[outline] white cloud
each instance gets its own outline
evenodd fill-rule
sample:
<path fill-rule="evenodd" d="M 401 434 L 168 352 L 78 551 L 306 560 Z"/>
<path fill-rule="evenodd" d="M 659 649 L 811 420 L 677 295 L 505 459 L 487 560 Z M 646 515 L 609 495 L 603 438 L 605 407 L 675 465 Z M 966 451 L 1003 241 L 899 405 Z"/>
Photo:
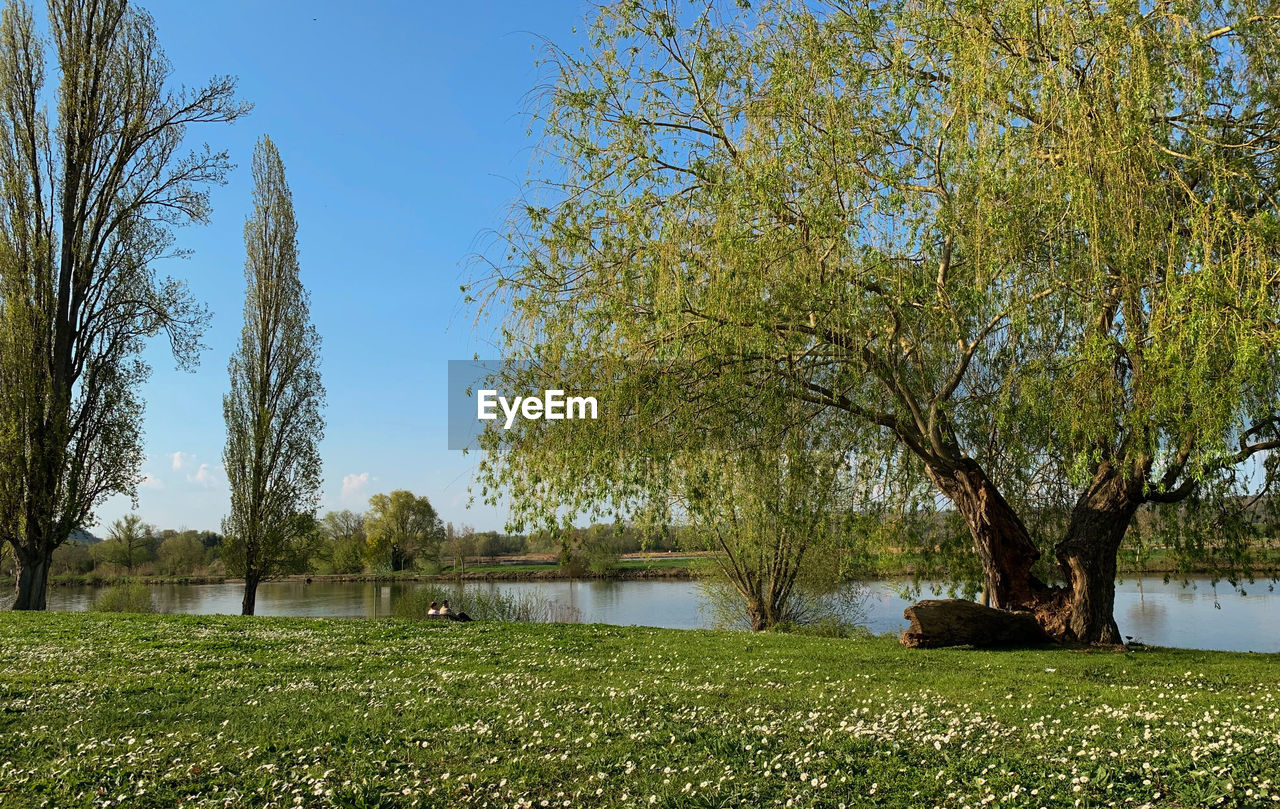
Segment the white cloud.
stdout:
<path fill-rule="evenodd" d="M 194 473 L 188 473 L 187 478 L 188 482 L 196 483 L 207 488 L 213 488 L 219 486 L 222 481 L 222 467 L 218 466 L 213 466 L 207 463 L 201 463 Z"/>
<path fill-rule="evenodd" d="M 179 451 L 171 454 L 172 469 L 176 471 L 181 470 L 190 466 L 194 463 L 195 455 Z"/>
<path fill-rule="evenodd" d="M 163 481 L 149 473 L 145 473 L 142 479 L 139 483 L 139 487 L 143 488 L 159 490 L 164 488 Z"/>
<path fill-rule="evenodd" d="M 361 498 L 369 482 L 377 479 L 371 477 L 368 472 L 357 474 L 354 473 L 345 475 L 342 481 L 341 496 L 344 501 L 348 501 Z"/>

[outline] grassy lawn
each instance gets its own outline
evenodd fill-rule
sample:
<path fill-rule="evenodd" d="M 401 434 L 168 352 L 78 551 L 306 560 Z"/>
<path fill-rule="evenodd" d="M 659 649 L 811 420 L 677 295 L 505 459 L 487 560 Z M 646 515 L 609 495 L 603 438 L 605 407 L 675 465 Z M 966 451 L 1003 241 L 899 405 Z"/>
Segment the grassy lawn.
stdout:
<path fill-rule="evenodd" d="M 395 621 L 2 613 L 0 628 L 0 807 L 79 806 L 175 807 L 644 806 L 699 807 L 744 806 L 1280 806 L 1280 661 L 1274 656 L 1158 650 L 1132 652 L 904 650 L 888 639 L 837 640 L 781 635 L 586 626 L 415 623 Z"/>

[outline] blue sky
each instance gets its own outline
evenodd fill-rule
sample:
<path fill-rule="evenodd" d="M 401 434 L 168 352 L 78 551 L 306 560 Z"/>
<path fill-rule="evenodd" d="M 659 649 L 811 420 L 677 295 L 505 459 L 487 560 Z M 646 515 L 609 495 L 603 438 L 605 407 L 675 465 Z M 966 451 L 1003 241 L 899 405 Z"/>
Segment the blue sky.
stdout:
<path fill-rule="evenodd" d="M 160 271 L 182 278 L 214 314 L 200 366 L 195 373 L 178 372 L 161 344 L 146 352 L 154 372 L 146 387 L 146 479 L 138 491 L 137 513 L 160 527 L 218 530 L 229 500 L 220 460 L 225 435 L 220 402 L 227 387 L 227 362 L 239 337 L 243 296 L 243 224 L 250 207 L 252 149 L 260 134 L 269 133 L 282 153 L 296 208 L 303 282 L 312 292 L 312 317 L 323 339 L 322 373 L 328 392 L 322 507 L 362 510 L 371 494 L 403 487 L 429 497 L 446 520 L 499 530 L 507 515 L 481 504 L 467 511 L 468 489 L 478 457 L 446 449 L 446 361 L 495 354 L 458 292 L 483 233 L 499 225 L 532 160 L 526 97 L 544 74 L 536 67 L 540 37 L 570 45 L 589 8 L 579 2 L 377 3 L 226 1 L 195 5 L 183 0 L 140 0 L 153 15 L 177 82 L 195 86 L 213 74 L 238 75 L 241 96 L 257 105 L 250 116 L 233 125 L 190 128 L 189 142 L 228 149 L 238 166 L 226 186 L 214 190 L 212 223 L 179 230 L 178 246 L 194 251 L 190 258 L 165 262 Z M 97 531 L 134 508 L 128 497 L 114 497 L 99 509 Z"/>

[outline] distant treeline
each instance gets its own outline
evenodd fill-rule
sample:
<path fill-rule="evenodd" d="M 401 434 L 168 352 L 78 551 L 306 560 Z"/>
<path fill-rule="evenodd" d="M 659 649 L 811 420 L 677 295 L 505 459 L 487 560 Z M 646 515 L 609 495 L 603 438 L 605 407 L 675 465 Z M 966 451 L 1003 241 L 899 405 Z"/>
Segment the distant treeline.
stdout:
<path fill-rule="evenodd" d="M 680 530 L 644 532 L 631 525 L 595 525 L 570 531 L 567 535 L 546 533 L 520 534 L 476 530 L 448 523 L 436 526 L 429 523 L 421 530 L 391 537 L 381 528 L 384 521 L 396 522 L 400 514 L 330 512 L 317 521 L 313 539 L 300 553 L 292 572 L 322 574 L 380 574 L 401 571 L 435 574 L 450 570 L 465 570 L 468 563 L 514 557 L 553 554 L 568 574 L 584 571 L 603 572 L 614 567 L 620 555 L 644 550 L 665 551 L 679 548 Z M 54 551 L 50 573 L 59 578 L 90 576 L 104 578 L 132 576 L 201 577 L 217 578 L 236 574 L 225 535 L 209 530 L 159 529 L 130 514 L 110 525 L 104 539 L 82 530 Z M 0 575 L 13 576 L 14 567 L 11 555 L 0 557 Z"/>
<path fill-rule="evenodd" d="M 623 553 L 709 550 L 704 538 L 685 526 L 646 528 L 630 523 L 596 524 L 562 533 L 540 532 L 526 534 L 484 531 L 440 521 L 425 499 L 405 493 L 401 497 L 375 496 L 369 512 L 331 511 L 316 521 L 314 535 L 298 554 L 291 573 L 379 575 L 403 571 L 428 575 L 466 571 L 469 565 L 517 560 L 523 556 L 553 555 L 565 575 L 610 573 Z M 80 530 L 53 553 L 51 573 L 58 578 L 148 576 L 216 578 L 237 575 L 225 535 L 211 530 L 159 529 L 133 514 L 112 523 L 104 539 Z M 944 511 L 903 521 L 861 515 L 849 518 L 842 557 L 854 576 L 921 574 L 931 578 L 944 574 L 963 579 L 968 572 L 976 579 L 978 571 L 934 571 L 934 555 L 948 544 L 968 542 L 968 536 L 955 513 Z M 1159 514 L 1145 508 L 1130 527 L 1119 558 L 1121 571 L 1214 572 L 1219 564 L 1182 536 L 1195 513 L 1185 508 Z M 1280 567 L 1276 541 L 1255 539 L 1249 547 L 1238 549 L 1236 563 L 1248 556 L 1244 568 L 1257 575 Z M 1256 500 L 1236 503 L 1235 519 L 1261 521 L 1269 510 Z M 1049 532 L 1059 530 L 1067 515 L 1042 512 L 1035 514 L 1036 529 Z M 13 576 L 13 558 L 7 553 L 0 557 L 0 575 Z M 1042 560 L 1050 576 L 1052 560 Z"/>

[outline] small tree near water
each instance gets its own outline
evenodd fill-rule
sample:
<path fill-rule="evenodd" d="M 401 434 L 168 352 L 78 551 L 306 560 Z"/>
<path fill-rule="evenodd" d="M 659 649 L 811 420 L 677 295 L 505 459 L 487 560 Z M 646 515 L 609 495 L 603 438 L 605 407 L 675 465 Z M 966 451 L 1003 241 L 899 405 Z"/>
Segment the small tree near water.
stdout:
<path fill-rule="evenodd" d="M 708 463 L 704 455 L 686 479 L 684 504 L 702 546 L 715 551 L 715 574 L 708 584 L 711 591 L 732 592 L 728 599 L 712 596 L 712 607 L 722 621 L 726 611 L 744 615 L 751 631 L 768 630 L 783 622 L 804 623 L 823 617 L 818 601 L 840 587 L 841 566 L 837 560 L 842 515 L 838 509 L 839 480 L 845 466 L 836 455 L 804 451 L 748 450 L 729 454 L 719 463 Z"/>

